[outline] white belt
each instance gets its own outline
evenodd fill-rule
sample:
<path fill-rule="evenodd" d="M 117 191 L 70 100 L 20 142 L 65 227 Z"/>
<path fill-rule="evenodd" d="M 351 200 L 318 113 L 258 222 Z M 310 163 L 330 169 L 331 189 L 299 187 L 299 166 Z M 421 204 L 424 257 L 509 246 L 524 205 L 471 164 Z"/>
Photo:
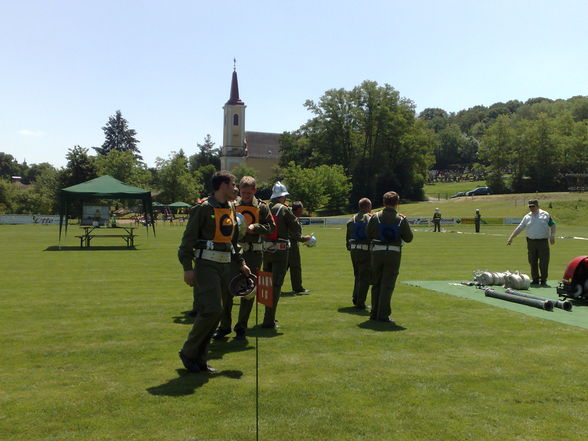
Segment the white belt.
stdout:
<path fill-rule="evenodd" d="M 369 245 L 367 244 L 351 244 L 351 249 L 364 250 L 369 250 Z"/>
<path fill-rule="evenodd" d="M 376 244 L 372 245 L 372 251 L 394 251 L 398 252 L 402 251 L 400 246 L 388 245 L 379 245 Z"/>
<path fill-rule="evenodd" d="M 198 251 L 197 256 L 198 258 L 213 261 L 219 263 L 231 263 L 231 251 L 218 251 L 202 249 Z"/>
<path fill-rule="evenodd" d="M 262 243 L 258 243 L 246 242 L 247 243 L 243 243 L 242 245 L 244 252 L 255 251 L 262 251 L 263 249 L 263 247 Z"/>
<path fill-rule="evenodd" d="M 289 249 L 290 245 L 289 241 L 284 242 L 278 241 L 279 242 L 268 241 L 264 241 L 263 244 L 263 249 L 268 251 L 273 252 L 277 250 L 285 250 Z"/>

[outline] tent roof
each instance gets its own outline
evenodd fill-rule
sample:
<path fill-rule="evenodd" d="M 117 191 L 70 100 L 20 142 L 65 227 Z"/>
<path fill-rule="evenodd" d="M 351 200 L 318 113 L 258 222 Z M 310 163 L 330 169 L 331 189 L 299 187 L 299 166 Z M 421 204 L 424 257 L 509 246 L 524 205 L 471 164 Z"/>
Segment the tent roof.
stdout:
<path fill-rule="evenodd" d="M 109 175 L 105 175 L 76 185 L 61 189 L 61 193 L 80 197 L 111 198 L 141 198 L 141 196 L 150 195 L 150 190 L 143 189 L 125 184 Z"/>
<path fill-rule="evenodd" d="M 187 203 L 179 201 L 168 205 L 168 207 L 191 207 L 191 205 Z"/>

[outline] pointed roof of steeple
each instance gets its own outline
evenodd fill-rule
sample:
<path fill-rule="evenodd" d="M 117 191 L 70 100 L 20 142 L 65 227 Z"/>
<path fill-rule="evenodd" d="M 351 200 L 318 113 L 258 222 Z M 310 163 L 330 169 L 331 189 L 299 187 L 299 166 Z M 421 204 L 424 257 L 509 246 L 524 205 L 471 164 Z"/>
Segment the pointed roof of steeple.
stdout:
<path fill-rule="evenodd" d="M 232 76 L 231 88 L 229 102 L 228 100 L 226 104 L 231 105 L 244 105 L 244 102 L 240 100 L 239 95 L 238 82 L 236 70 L 235 66 L 234 69 Z"/>

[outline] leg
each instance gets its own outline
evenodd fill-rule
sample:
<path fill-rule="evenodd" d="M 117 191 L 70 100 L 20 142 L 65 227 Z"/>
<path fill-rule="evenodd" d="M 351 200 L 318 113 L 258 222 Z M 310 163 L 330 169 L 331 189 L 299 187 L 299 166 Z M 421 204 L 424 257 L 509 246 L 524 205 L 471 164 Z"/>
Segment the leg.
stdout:
<path fill-rule="evenodd" d="M 222 268 L 214 267 L 223 264 L 198 260 L 195 273 L 198 286 L 194 288 L 194 294 L 197 313 L 193 326 L 182 349 L 183 353 L 190 359 L 194 360 L 199 364 L 206 364 L 208 347 L 213 333 L 220 319 L 222 312 L 222 287 L 223 281 L 222 272 Z"/>
<path fill-rule="evenodd" d="M 539 280 L 539 272 L 538 261 L 539 257 L 536 242 L 532 240 L 527 239 L 528 262 L 530 263 L 531 276 L 533 283 L 537 283 Z"/>
<path fill-rule="evenodd" d="M 548 275 L 548 269 L 550 258 L 550 250 L 547 238 L 545 241 L 541 241 L 538 252 L 539 265 L 540 275 L 540 280 L 543 284 L 547 283 Z"/>
<path fill-rule="evenodd" d="M 301 259 L 299 247 L 298 242 L 294 242 L 297 244 L 291 247 L 288 258 L 290 275 L 292 290 L 296 292 L 300 292 L 304 291 L 302 284 L 302 276 Z"/>
<path fill-rule="evenodd" d="M 386 261 L 383 268 L 381 281 L 379 301 L 376 316 L 376 320 L 387 320 L 391 314 L 391 300 L 398 274 L 400 263 L 400 253 L 394 252 L 385 252 L 386 256 Z"/>
<path fill-rule="evenodd" d="M 288 250 L 284 250 L 282 251 L 276 251 L 271 257 L 270 271 L 272 272 L 273 294 L 273 306 L 270 308 L 266 307 L 262 326 L 267 327 L 274 327 L 275 323 L 276 311 L 279 300 L 281 289 L 287 268 L 288 264 Z M 265 258 L 264 260 L 264 271 L 265 269 Z"/>
<path fill-rule="evenodd" d="M 371 256 L 372 278 L 371 302 L 371 306 L 370 319 L 376 320 L 380 302 L 380 295 L 382 278 L 383 264 L 382 255 L 381 257 L 382 252 L 372 252 Z"/>
<path fill-rule="evenodd" d="M 239 310 L 238 320 L 234 328 L 237 336 L 244 335 L 248 325 L 248 321 L 255 301 L 255 297 L 251 299 L 241 299 Z M 247 252 L 244 256 L 246 263 L 254 274 L 256 275 L 262 263 L 262 252 Z"/>

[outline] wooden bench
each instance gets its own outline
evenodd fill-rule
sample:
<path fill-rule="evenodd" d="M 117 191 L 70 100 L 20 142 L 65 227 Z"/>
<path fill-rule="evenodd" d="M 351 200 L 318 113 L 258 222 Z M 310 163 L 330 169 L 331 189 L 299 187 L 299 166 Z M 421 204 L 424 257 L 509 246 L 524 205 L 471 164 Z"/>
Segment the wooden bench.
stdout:
<path fill-rule="evenodd" d="M 80 247 L 90 247 L 92 239 L 97 238 L 108 238 L 119 237 L 125 240 L 127 248 L 134 247 L 134 238 L 138 236 L 134 233 L 133 229 L 128 230 L 124 228 L 125 233 L 119 234 L 94 234 L 93 231 L 95 230 L 88 230 L 86 234 L 78 235 L 74 236 L 80 239 Z"/>

